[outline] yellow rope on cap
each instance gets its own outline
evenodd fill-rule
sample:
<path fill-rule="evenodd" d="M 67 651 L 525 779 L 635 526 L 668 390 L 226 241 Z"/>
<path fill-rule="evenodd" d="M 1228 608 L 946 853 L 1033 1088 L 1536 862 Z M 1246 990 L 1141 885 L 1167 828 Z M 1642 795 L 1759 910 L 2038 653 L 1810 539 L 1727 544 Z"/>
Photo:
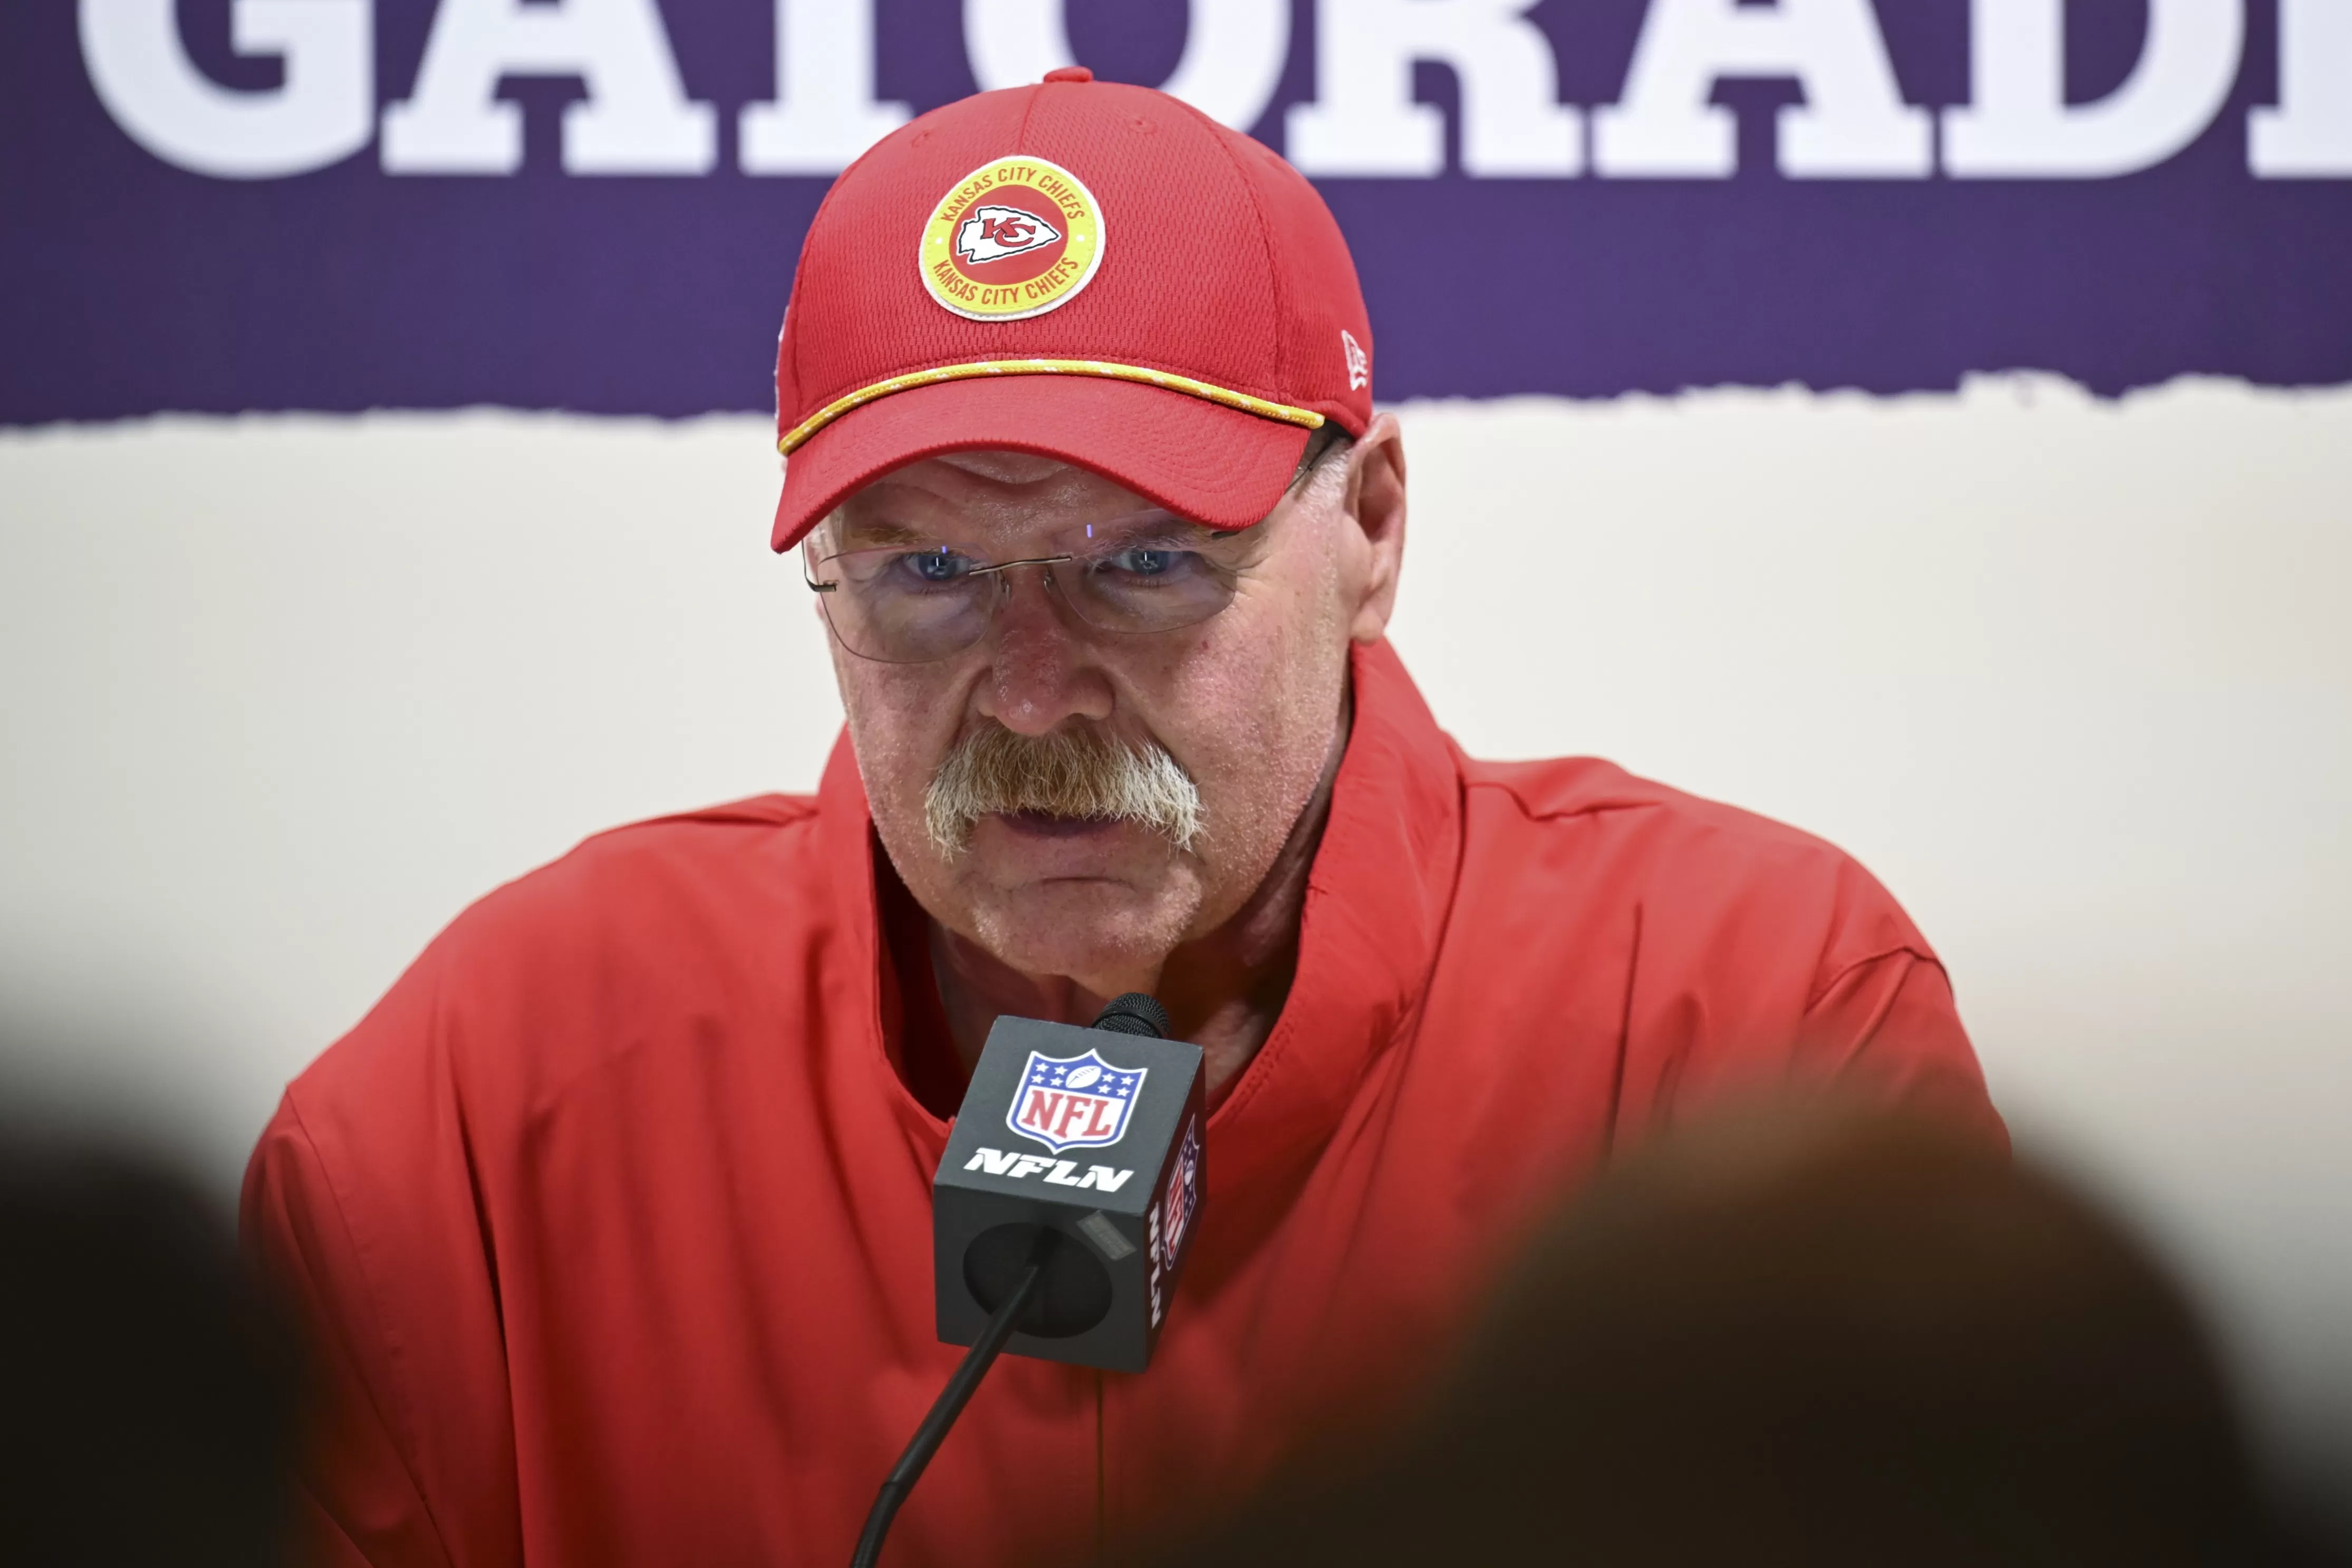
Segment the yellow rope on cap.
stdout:
<path fill-rule="evenodd" d="M 787 455 L 830 423 L 862 405 L 898 392 L 931 384 L 983 377 L 1041 374 L 1083 375 L 1140 382 L 1212 402 L 1258 416 L 1314 429 L 1325 423 L 1325 416 L 1314 412 L 1276 402 L 1181 375 L 1137 366 L 1091 361 L 1031 359 L 977 362 L 940 367 L 887 379 L 852 392 L 830 403 L 779 439 L 779 451 Z"/>

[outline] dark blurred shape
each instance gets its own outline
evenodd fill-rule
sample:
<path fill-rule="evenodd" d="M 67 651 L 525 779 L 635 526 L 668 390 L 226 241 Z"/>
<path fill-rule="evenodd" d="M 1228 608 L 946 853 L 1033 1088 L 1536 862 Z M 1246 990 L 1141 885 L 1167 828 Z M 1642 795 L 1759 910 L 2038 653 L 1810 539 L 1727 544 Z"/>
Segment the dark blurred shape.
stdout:
<path fill-rule="evenodd" d="M 25 1563 L 255 1568 L 285 1561 L 295 1380 L 285 1338 L 247 1280 L 226 1218 L 191 1183 L 161 1161 L 100 1144 L 0 1134 L 0 1557 Z"/>
<path fill-rule="evenodd" d="M 1816 1106 L 1753 1113 L 1662 1139 L 1538 1235 L 1452 1385 L 1407 1440 L 1343 1476 L 1278 1483 L 1243 1518 L 1181 1560 L 1202 1565 L 1392 1564 L 1474 1562 L 1614 1565 L 1832 1564 L 2237 1564 L 2280 1560 L 2262 1519 L 2225 1385 L 2206 1337 L 2178 1288 L 2137 1244 L 2082 1197 L 1964 1131 L 1910 1115 Z"/>

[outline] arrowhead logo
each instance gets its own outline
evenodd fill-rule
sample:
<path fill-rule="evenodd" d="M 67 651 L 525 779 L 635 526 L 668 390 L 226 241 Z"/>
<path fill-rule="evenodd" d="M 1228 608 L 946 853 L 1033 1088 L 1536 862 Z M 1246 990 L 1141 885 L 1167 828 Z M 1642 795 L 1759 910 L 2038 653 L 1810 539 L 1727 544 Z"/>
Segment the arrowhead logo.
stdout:
<path fill-rule="evenodd" d="M 1064 235 L 1044 217 L 1020 208 L 990 204 L 978 207 L 959 227 L 955 246 L 957 255 L 969 263 L 988 263 L 1017 256 L 1062 241 Z"/>

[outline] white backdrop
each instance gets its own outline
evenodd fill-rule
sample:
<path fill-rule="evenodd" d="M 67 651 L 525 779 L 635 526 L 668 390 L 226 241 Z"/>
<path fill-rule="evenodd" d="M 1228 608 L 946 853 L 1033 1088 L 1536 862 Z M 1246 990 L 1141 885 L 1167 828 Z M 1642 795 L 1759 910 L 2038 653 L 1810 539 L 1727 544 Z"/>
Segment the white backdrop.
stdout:
<path fill-rule="evenodd" d="M 2062 1161 L 2137 1214 L 2192 1276 L 2245 1371 L 2265 1435 L 2306 1481 L 2352 1475 L 2352 883 L 2351 391 L 2290 394 L 2200 383 L 2100 404 L 2057 382 L 2003 377 L 1948 398 L 1712 392 L 1669 400 L 1409 406 L 1413 532 L 1396 640 L 1443 719 L 1473 750 L 1503 757 L 1591 751 L 1837 839 L 1888 881 L 1945 954 L 2000 1103 L 2026 1145 Z M 357 1017 L 433 932 L 469 899 L 610 823 L 767 789 L 812 786 L 839 717 L 817 628 L 793 568 L 763 547 L 777 466 L 764 421 L 727 417 L 682 423 L 481 413 L 182 420 L 0 434 L 0 1008 L 12 1096 L 140 1122 L 185 1147 L 226 1187 L 285 1079 Z"/>

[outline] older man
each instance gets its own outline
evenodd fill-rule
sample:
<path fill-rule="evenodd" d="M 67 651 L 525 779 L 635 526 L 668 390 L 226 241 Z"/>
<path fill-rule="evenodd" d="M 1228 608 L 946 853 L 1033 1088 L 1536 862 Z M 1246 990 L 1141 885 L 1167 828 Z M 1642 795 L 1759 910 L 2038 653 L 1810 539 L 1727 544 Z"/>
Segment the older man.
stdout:
<path fill-rule="evenodd" d="M 1416 1386 L 1523 1224 L 1628 1136 L 1742 1082 L 1858 1077 L 2000 1134 L 1940 967 L 1909 921 L 1860 868 L 1818 840 L 1586 762 L 1482 765 L 1450 745 L 1384 641 L 1405 535 L 1405 465 L 1396 423 L 1371 409 L 1370 329 L 1344 243 L 1317 195 L 1273 153 L 1163 96 L 1071 73 L 950 106 L 898 131 L 836 183 L 806 238 L 777 363 L 786 478 L 773 542 L 793 548 L 829 628 L 849 728 L 814 797 L 769 797 L 611 832 L 476 905 L 288 1095 L 247 1179 L 247 1234 L 313 1327 L 324 1375 L 305 1508 L 318 1560 L 394 1565 L 845 1561 L 873 1490 L 961 1354 L 933 1339 L 928 1185 L 987 1024 L 1004 1011 L 1084 1022 L 1109 995 L 1151 990 L 1207 1053 L 1211 1116 L 1205 1217 L 1152 1371 L 1139 1376 L 1009 1361 L 982 1390 L 900 1520 L 891 1561 L 974 1564 L 1073 1560 L 1209 1512 L 1318 1437 L 1360 1427 Z"/>

